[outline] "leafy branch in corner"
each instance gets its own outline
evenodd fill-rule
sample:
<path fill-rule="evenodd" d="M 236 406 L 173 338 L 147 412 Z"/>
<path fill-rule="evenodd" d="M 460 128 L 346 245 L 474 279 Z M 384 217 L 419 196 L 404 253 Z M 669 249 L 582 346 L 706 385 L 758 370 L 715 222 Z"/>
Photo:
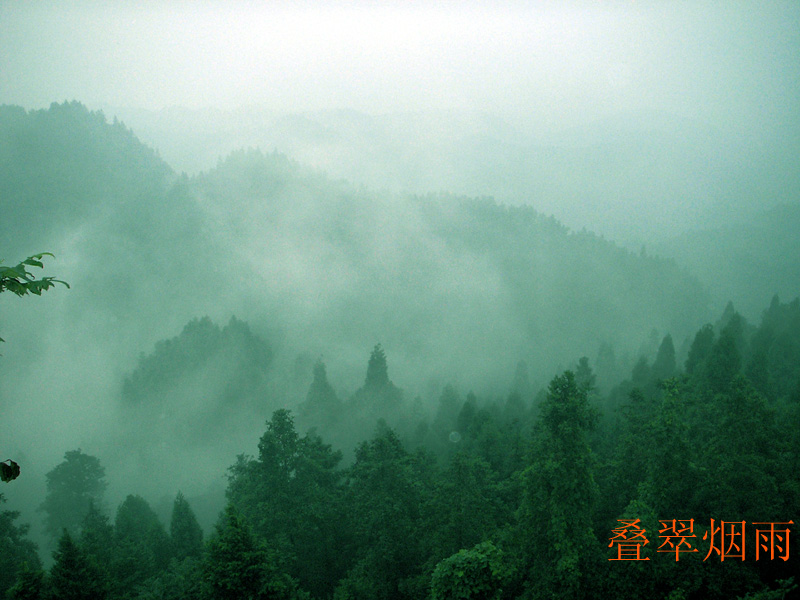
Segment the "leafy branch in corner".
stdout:
<path fill-rule="evenodd" d="M 18 296 L 24 296 L 29 293 L 37 296 L 59 283 L 69 288 L 67 283 L 49 276 L 38 279 L 28 271 L 28 267 L 34 267 L 43 268 L 42 257 L 47 256 L 55 258 L 53 254 L 46 252 L 31 256 L 13 267 L 8 267 L 0 264 L 0 292 L 10 291 Z M 15 461 L 8 459 L 0 463 L 0 481 L 9 482 L 18 477 L 20 473 L 20 467 Z M 5 341 L 0 337 L 0 342 Z"/>
<path fill-rule="evenodd" d="M 46 252 L 31 256 L 13 267 L 8 267 L 0 264 L 0 292 L 9 291 L 19 296 L 30 294 L 39 295 L 59 283 L 69 288 L 69 284 L 49 276 L 38 279 L 28 271 L 28 267 L 34 267 L 43 268 L 42 257 L 49 256 L 55 258 L 53 254 Z"/>

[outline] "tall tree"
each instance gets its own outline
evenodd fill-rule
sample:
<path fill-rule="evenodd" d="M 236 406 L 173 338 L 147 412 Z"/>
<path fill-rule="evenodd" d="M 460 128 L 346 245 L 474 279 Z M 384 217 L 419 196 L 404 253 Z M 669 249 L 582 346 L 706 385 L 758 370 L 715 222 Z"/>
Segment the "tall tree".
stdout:
<path fill-rule="evenodd" d="M 697 333 L 691 345 L 685 365 L 686 372 L 691 375 L 702 365 L 712 348 L 715 336 L 713 326 L 709 324 L 705 324 Z"/>
<path fill-rule="evenodd" d="M 344 512 L 340 485 L 341 475 L 336 469 L 342 454 L 335 452 L 313 432 L 300 437 L 296 431 L 291 412 L 281 409 L 274 412 L 260 441 L 258 459 L 240 458 L 232 468 L 227 494 L 228 499 L 252 526 L 258 539 L 285 559 L 287 572 L 305 589 L 320 597 L 332 594 L 332 585 L 345 573 L 347 557 L 341 550 L 348 535 L 346 522 L 339 516 Z"/>
<path fill-rule="evenodd" d="M 6 592 L 6 597 L 10 600 L 41 600 L 44 598 L 46 586 L 45 579 L 45 573 L 40 569 L 32 570 L 26 564 L 18 574 L 16 583 Z"/>
<path fill-rule="evenodd" d="M 182 493 L 179 491 L 173 504 L 170 526 L 170 537 L 172 556 L 179 560 L 189 557 L 199 557 L 203 549 L 203 533 L 194 513 Z"/>
<path fill-rule="evenodd" d="M 341 414 L 341 403 L 328 379 L 325 364 L 319 359 L 313 367 L 313 379 L 308 391 L 305 402 L 300 407 L 300 414 L 313 423 L 328 425 L 336 421 Z"/>
<path fill-rule="evenodd" d="M 208 600 L 244 600 L 290 599 L 297 596 L 297 591 L 293 581 L 278 569 L 274 555 L 269 553 L 258 543 L 241 515 L 229 503 L 209 541 L 203 567 L 203 574 Z"/>
<path fill-rule="evenodd" d="M 41 568 L 36 546 L 33 542 L 27 539 L 28 525 L 19 525 L 14 522 L 19 518 L 19 511 L 0 510 L 0 598 L 4 595 L 7 589 L 13 585 L 18 575 L 26 565 L 33 570 L 37 570 Z M 0 506 L 7 501 L 0 493 Z"/>
<path fill-rule="evenodd" d="M 169 538 L 162 524 L 148 503 L 141 496 L 129 495 L 118 509 L 114 525 L 115 537 L 115 548 L 113 566 L 113 573 L 118 595 L 130 594 L 138 584 L 161 572 L 168 566 L 171 555 Z"/>
<path fill-rule="evenodd" d="M 483 542 L 468 550 L 464 549 L 438 563 L 433 573 L 431 583 L 431 596 L 433 600 L 493 600 L 501 597 L 503 584 L 508 574 L 503 561 L 503 553 L 490 542 Z"/>
<path fill-rule="evenodd" d="M 409 455 L 395 433 L 382 423 L 375 437 L 359 446 L 356 451 L 356 460 L 350 472 L 347 498 L 356 538 L 357 552 L 357 563 L 340 586 L 340 593 L 348 592 L 353 598 L 368 598 L 384 600 L 419 596 L 422 590 L 416 589 L 413 582 L 419 575 L 425 557 L 422 551 L 429 519 L 425 509 L 429 505 L 432 491 L 428 468 L 429 464 L 417 456 Z"/>
<path fill-rule="evenodd" d="M 588 404 L 586 387 L 578 384 L 571 370 L 551 380 L 546 400 L 541 405 L 541 424 L 536 434 L 532 464 L 524 471 L 524 496 L 518 514 L 521 525 L 520 534 L 531 592 L 573 599 L 585 597 L 588 593 L 593 572 L 592 564 L 599 552 L 599 546 L 592 530 L 592 513 L 596 496 L 596 487 L 593 476 L 592 457 L 587 440 L 587 433 L 594 426 L 596 415 Z"/>
<path fill-rule="evenodd" d="M 105 471 L 98 458 L 84 453 L 80 449 L 66 452 L 62 462 L 46 474 L 47 494 L 39 510 L 45 512 L 45 530 L 54 540 L 59 539 L 66 528 L 72 535 L 77 535 L 80 525 L 89 510 L 90 504 L 101 505 L 106 487 Z"/>
<path fill-rule="evenodd" d="M 69 532 L 65 529 L 59 541 L 58 549 L 54 554 L 55 562 L 50 571 L 50 583 L 52 587 L 54 598 L 61 600 L 102 600 L 108 595 L 100 576 L 79 546 L 74 542 Z"/>
<path fill-rule="evenodd" d="M 90 502 L 89 509 L 81 525 L 80 536 L 78 543 L 88 560 L 98 572 L 100 577 L 110 585 L 112 557 L 115 545 L 114 532 L 107 516 L 101 512 L 94 502 Z"/>
<path fill-rule="evenodd" d="M 379 343 L 372 350 L 368 363 L 364 385 L 355 393 L 354 402 L 357 407 L 365 412 L 368 420 L 391 415 L 399 409 L 402 403 L 403 396 L 402 392 L 390 379 L 388 373 L 388 364 L 385 352 Z"/>
<path fill-rule="evenodd" d="M 667 334 L 663 339 L 657 353 L 656 358 L 652 366 L 651 376 L 656 380 L 663 380 L 674 376 L 676 367 L 675 352 L 674 344 L 671 335 Z"/>

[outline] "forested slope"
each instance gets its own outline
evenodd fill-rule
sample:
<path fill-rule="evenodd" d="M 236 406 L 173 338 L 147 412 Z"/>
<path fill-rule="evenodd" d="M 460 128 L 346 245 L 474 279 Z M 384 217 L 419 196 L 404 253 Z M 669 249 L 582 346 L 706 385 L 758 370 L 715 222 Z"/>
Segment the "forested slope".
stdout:
<path fill-rule="evenodd" d="M 226 320 L 234 313 L 262 330 L 282 331 L 290 353 L 325 354 L 355 381 L 364 349 L 380 341 L 394 352 L 399 373 L 425 373 L 433 362 L 452 376 L 469 371 L 479 379 L 504 377 L 521 358 L 527 361 L 535 377 L 545 379 L 556 366 L 610 343 L 620 354 L 635 353 L 652 328 L 683 338 L 709 315 L 708 297 L 699 283 L 670 262 L 630 253 L 588 232 L 576 233 L 530 208 L 501 206 L 493 201 L 440 195 L 407 197 L 360 188 L 301 166 L 282 155 L 243 150 L 228 156 L 215 169 L 188 180 L 178 176 L 121 124 L 107 124 L 102 116 L 73 103 L 30 112 L 5 106 L 0 115 L 0 152 L 9 158 L 0 177 L 3 235 L 9 242 L 5 252 L 24 255 L 46 248 L 59 256 L 59 274 L 75 285 L 52 320 L 67 323 L 78 317 L 94 322 L 97 330 L 113 322 L 123 338 L 134 355 L 181 328 L 190 319 L 207 314 Z"/>
<path fill-rule="evenodd" d="M 718 321 L 697 330 L 686 362 L 676 360 L 671 338 L 665 335 L 656 354 L 644 356 L 628 378 L 606 393 L 596 388 L 593 367 L 585 359 L 559 375 L 533 400 L 516 390 L 508 395 L 482 398 L 445 388 L 434 417 L 415 413 L 389 379 L 387 357 L 379 346 L 372 351 L 363 387 L 342 401 L 320 384 L 326 375 L 318 369 L 302 412 L 328 398 L 320 429 L 303 432 L 291 411 L 279 408 L 267 419 L 260 439 L 251 439 L 228 472 L 227 503 L 213 530 L 203 536 L 188 500 L 179 492 L 169 512 L 169 532 L 131 480 L 128 495 L 109 520 L 92 503 L 102 501 L 105 473 L 95 458 L 73 451 L 49 473 L 45 513 L 65 526 L 48 573 L 42 571 L 13 513 L 2 513 L 0 522 L 21 550 L 6 557 L 4 586 L 14 585 L 12 598 L 60 597 L 77 584 L 97 598 L 236 598 L 249 597 L 369 599 L 480 597 L 504 598 L 680 598 L 698 599 L 794 597 L 800 493 L 797 487 L 800 349 L 794 342 L 800 320 L 800 299 L 785 304 L 775 299 L 756 327 L 729 307 Z M 327 441 L 364 409 L 372 401 L 375 416 L 402 411 L 398 429 L 380 421 L 364 433 L 350 462 Z M 61 509 L 70 497 L 80 497 L 77 511 Z M 65 480 L 68 471 L 83 472 L 85 476 Z"/>

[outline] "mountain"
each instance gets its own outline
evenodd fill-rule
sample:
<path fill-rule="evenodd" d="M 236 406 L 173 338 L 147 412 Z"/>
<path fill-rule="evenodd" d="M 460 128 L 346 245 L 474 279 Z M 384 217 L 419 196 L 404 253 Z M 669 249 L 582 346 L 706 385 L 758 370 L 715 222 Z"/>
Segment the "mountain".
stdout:
<path fill-rule="evenodd" d="M 5 106 L 0 113 L 0 153 L 11 158 L 0 178 L 4 219 L 0 229 L 15 255 L 51 249 L 59 258 L 57 274 L 74 285 L 61 299 L 55 322 L 93 322 L 96 329 L 113 325 L 126 337 L 102 342 L 129 345 L 127 364 L 132 366 L 134 355 L 201 313 L 222 319 L 238 313 L 259 330 L 281 330 L 285 352 L 326 354 L 332 375 L 340 364 L 346 383 L 359 379 L 363 352 L 379 341 L 393 354 L 397 372 L 423 379 L 436 371 L 452 377 L 471 372 L 466 384 L 500 376 L 524 358 L 539 378 L 605 343 L 632 352 L 653 327 L 680 337 L 703 321 L 709 307 L 702 286 L 669 261 L 632 253 L 592 233 L 576 232 L 527 206 L 506 205 L 487 198 L 378 192 L 337 180 L 275 152 L 236 150 L 212 169 L 192 177 L 179 176 L 119 122 L 112 122 L 74 102 L 36 112 Z M 336 121 L 369 126 L 357 113 L 340 113 Z"/>
<path fill-rule="evenodd" d="M 553 215 L 572 229 L 587 228 L 634 249 L 664 236 L 729 222 L 731 214 L 744 216 L 796 196 L 800 177 L 797 165 L 785 158 L 796 154 L 796 140 L 752 140 L 739 133 L 680 116 L 656 111 L 626 111 L 592 122 L 579 122 L 557 129 L 532 114 L 527 124 L 509 123 L 489 112 L 437 111 L 369 115 L 348 109 L 292 114 L 274 114 L 254 108 L 231 111 L 198 111 L 176 108 L 155 112 L 108 108 L 133 127 L 146 142 L 158 148 L 176 169 L 192 174 L 213 168 L 220 157 L 245 146 L 279 151 L 326 173 L 375 189 L 417 194 L 443 191 L 472 197 L 490 195 L 505 204 L 533 206 L 537 211 Z"/>
<path fill-rule="evenodd" d="M 653 250 L 663 256 L 670 257 L 688 268 L 692 274 L 707 283 L 715 304 L 721 305 L 731 300 L 738 310 L 754 321 L 775 294 L 786 300 L 796 297 L 800 291 L 800 239 L 797 234 L 800 229 L 800 203 L 786 203 L 759 212 L 747 220 L 722 226 L 690 232 L 652 245 Z"/>
<path fill-rule="evenodd" d="M 673 261 L 626 249 L 589 231 L 576 231 L 528 206 L 505 204 L 488 197 L 379 191 L 334 178 L 277 152 L 237 149 L 211 169 L 191 176 L 179 175 L 125 126 L 77 103 L 64 103 L 39 112 L 4 106 L 0 110 L 0 235 L 4 260 L 10 263 L 42 250 L 56 254 L 43 271 L 72 285 L 25 301 L 2 294 L 2 337 L 6 340 L 0 365 L 0 432 L 6 453 L 32 465 L 55 464 L 66 448 L 79 447 L 99 457 L 121 478 L 114 488 L 125 497 L 124 481 L 149 473 L 146 493 L 161 493 L 172 484 L 186 482 L 186 494 L 219 494 L 220 482 L 202 479 L 230 464 L 276 407 L 296 407 L 306 398 L 316 360 L 324 360 L 330 385 L 340 399 L 349 399 L 364 383 L 364 364 L 378 343 L 391 364 L 391 380 L 407 401 L 431 408 L 446 384 L 490 398 L 508 388 L 517 365 L 524 360 L 534 390 L 582 356 L 616 356 L 616 366 L 604 359 L 605 371 L 624 372 L 635 360 L 644 341 L 671 333 L 678 345 L 710 318 L 710 299 L 702 284 Z M 357 114 L 341 114 L 338 119 L 361 121 Z M 310 126 L 308 135 L 329 135 Z"/>
<path fill-rule="evenodd" d="M 498 377 L 524 357 L 540 378 L 583 353 L 594 354 L 603 342 L 632 352 L 654 327 L 681 337 L 704 319 L 709 306 L 702 286 L 671 262 L 630 252 L 589 232 L 573 232 L 553 218 L 544 216 L 529 207 L 501 205 L 489 198 L 469 198 L 446 195 L 410 196 L 361 190 L 303 168 L 281 155 L 253 150 L 234 153 L 210 171 L 191 178 L 191 189 L 208 217 L 222 231 L 221 242 L 249 271 L 251 285 L 261 290 L 265 311 L 300 338 L 309 340 L 310 350 L 328 355 L 331 374 L 337 370 L 336 360 L 360 367 L 362 351 L 379 341 L 394 351 L 396 370 L 417 377 L 433 371 L 455 377 L 472 374 L 464 383 L 474 385 L 484 377 Z"/>

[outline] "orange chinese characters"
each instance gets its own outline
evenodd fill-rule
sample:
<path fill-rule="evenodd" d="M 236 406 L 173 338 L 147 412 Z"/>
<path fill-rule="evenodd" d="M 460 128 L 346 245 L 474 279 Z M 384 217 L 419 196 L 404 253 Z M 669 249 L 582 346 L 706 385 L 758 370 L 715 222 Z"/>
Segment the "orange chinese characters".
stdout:
<path fill-rule="evenodd" d="M 745 559 L 745 521 L 737 522 L 730 522 L 720 521 L 720 527 L 715 528 L 714 519 L 710 519 L 711 523 L 710 530 L 704 534 L 703 540 L 706 540 L 710 531 L 711 534 L 710 547 L 704 561 L 708 559 L 712 552 L 716 552 L 720 557 L 722 562 L 727 558 L 740 558 L 743 562 Z M 718 534 L 720 535 L 720 547 L 717 547 L 715 541 Z"/>
<path fill-rule="evenodd" d="M 641 548 L 645 545 L 649 543 L 645 535 L 646 533 L 645 529 L 639 526 L 640 520 L 636 519 L 631 520 L 617 519 L 622 525 L 611 532 L 615 535 L 610 540 L 608 547 L 617 546 L 617 557 L 608 560 L 649 560 L 651 559 L 641 557 Z"/>
<path fill-rule="evenodd" d="M 692 547 L 687 538 L 695 538 L 696 536 L 693 532 L 694 519 L 684 520 L 659 520 L 661 528 L 659 531 L 660 537 L 665 540 L 657 550 L 657 552 L 674 552 L 677 563 L 680 552 L 698 552 L 698 549 Z"/>
<path fill-rule="evenodd" d="M 769 525 L 769 529 L 756 528 L 756 560 L 760 560 L 760 553 L 762 549 L 770 552 L 770 560 L 774 560 L 776 547 L 778 551 L 780 560 L 787 561 L 789 557 L 789 535 L 790 531 L 788 526 L 795 523 L 791 520 L 788 522 L 753 522 L 752 525 Z M 775 525 L 786 525 L 785 529 L 776 530 Z"/>

